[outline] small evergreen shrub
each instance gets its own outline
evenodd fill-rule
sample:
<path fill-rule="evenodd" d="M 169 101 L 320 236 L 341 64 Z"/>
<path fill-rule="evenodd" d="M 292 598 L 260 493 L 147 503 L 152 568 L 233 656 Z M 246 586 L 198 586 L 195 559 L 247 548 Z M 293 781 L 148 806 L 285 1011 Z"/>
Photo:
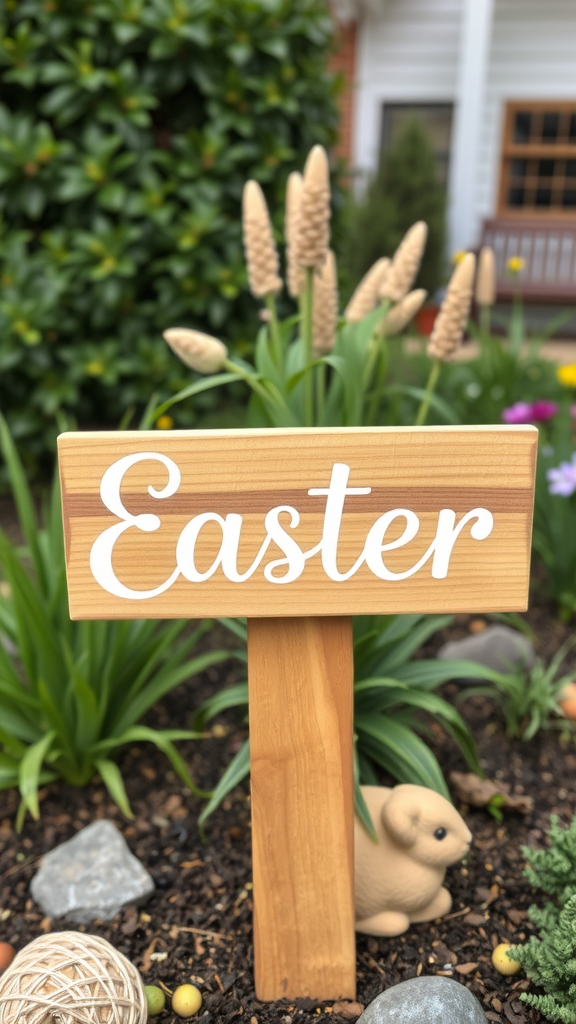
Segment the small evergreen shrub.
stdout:
<path fill-rule="evenodd" d="M 164 398 L 183 386 L 183 370 L 162 342 L 160 331 L 170 324 L 191 322 L 210 331 L 227 322 L 227 333 L 240 351 L 253 302 L 246 294 L 239 212 L 243 182 L 250 177 L 260 181 L 277 209 L 282 203 L 286 179 L 315 141 L 330 146 L 337 132 L 336 79 L 325 71 L 333 27 L 323 0 L 96 0 L 0 0 L 0 404 L 25 455 L 41 454 L 53 433 L 53 414 L 63 407 L 85 422 L 116 424 L 129 405 L 142 406 L 156 387 Z M 193 425 L 217 399 L 209 394 L 179 413 L 182 425 Z"/>
<path fill-rule="evenodd" d="M 541 1012 L 547 1021 L 571 1024 L 576 1020 L 576 815 L 566 829 L 561 826 L 557 817 L 552 815 L 549 833 L 550 847 L 544 850 L 533 850 L 523 846 L 522 851 L 529 864 L 524 874 L 536 887 L 555 898 L 555 902 L 548 902 L 541 908 L 530 906 L 528 917 L 539 928 L 539 937 L 533 935 L 526 944 L 512 948 L 507 952 L 510 958 L 521 963 L 526 975 L 544 990 L 544 995 L 521 993 L 520 999 Z"/>
<path fill-rule="evenodd" d="M 399 138 L 382 156 L 377 174 L 369 185 L 364 198 L 351 206 L 349 229 L 346 242 L 346 260 L 350 286 L 354 287 L 373 263 L 384 254 L 391 255 L 410 226 L 421 219 L 429 225 L 427 245 L 416 284 L 432 294 L 445 280 L 446 212 L 446 191 L 439 182 L 435 156 L 425 130 L 418 119 L 414 118 L 408 122 Z"/>

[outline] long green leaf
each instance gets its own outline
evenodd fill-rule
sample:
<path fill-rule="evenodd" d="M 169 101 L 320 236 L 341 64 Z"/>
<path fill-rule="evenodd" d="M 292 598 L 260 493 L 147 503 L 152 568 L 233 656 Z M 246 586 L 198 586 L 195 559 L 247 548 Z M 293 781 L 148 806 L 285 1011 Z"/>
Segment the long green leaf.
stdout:
<path fill-rule="evenodd" d="M 355 728 L 357 732 L 359 749 L 373 760 L 390 771 L 398 781 L 424 785 L 437 791 L 449 798 L 449 793 L 437 760 L 429 749 L 412 730 L 401 723 L 381 716 L 362 716 L 355 717 Z"/>
<path fill-rule="evenodd" d="M 194 719 L 194 727 L 200 731 L 203 730 L 207 722 L 223 711 L 235 707 L 247 707 L 248 703 L 248 685 L 246 681 L 219 691 L 203 703 L 197 712 Z"/>
<path fill-rule="evenodd" d="M 97 758 L 94 763 L 96 769 L 101 777 L 103 782 L 111 797 L 126 817 L 132 819 L 134 815 L 131 809 L 120 770 L 114 762 L 105 758 Z"/>
<path fill-rule="evenodd" d="M 44 735 L 44 737 L 29 746 L 20 763 L 18 776 L 19 782 L 19 787 L 23 802 L 35 820 L 39 819 L 38 787 L 41 768 L 50 748 L 56 737 L 55 733 L 51 730 Z"/>
<path fill-rule="evenodd" d="M 226 795 L 248 776 L 250 771 L 250 752 L 249 741 L 245 740 L 221 777 L 210 798 L 199 817 L 198 824 L 201 829 L 208 817 L 219 805 Z"/>
<path fill-rule="evenodd" d="M 45 593 L 46 582 L 43 563 L 40 553 L 38 542 L 38 530 L 33 502 L 22 464 L 4 417 L 0 414 L 0 445 L 7 467 L 21 528 L 31 555 L 40 586 Z"/>

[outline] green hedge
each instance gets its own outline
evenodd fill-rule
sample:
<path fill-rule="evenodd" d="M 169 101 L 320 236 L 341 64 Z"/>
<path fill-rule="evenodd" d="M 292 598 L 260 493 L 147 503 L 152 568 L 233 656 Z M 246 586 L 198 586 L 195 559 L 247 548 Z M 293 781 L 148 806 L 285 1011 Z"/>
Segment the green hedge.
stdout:
<path fill-rule="evenodd" d="M 325 70 L 333 31 L 323 0 L 0 0 L 0 404 L 30 461 L 51 444 L 55 412 L 68 409 L 84 424 L 116 423 L 129 405 L 142 406 L 154 388 L 167 395 L 184 384 L 183 369 L 161 340 L 160 331 L 171 324 L 194 325 L 233 338 L 240 352 L 254 335 L 254 303 L 248 298 L 241 242 L 240 203 L 244 180 L 252 176 L 263 184 L 272 209 L 281 212 L 286 176 L 302 163 L 313 143 L 332 144 L 337 132 L 336 79 Z M 214 396 L 179 413 L 182 426 L 200 422 Z"/>

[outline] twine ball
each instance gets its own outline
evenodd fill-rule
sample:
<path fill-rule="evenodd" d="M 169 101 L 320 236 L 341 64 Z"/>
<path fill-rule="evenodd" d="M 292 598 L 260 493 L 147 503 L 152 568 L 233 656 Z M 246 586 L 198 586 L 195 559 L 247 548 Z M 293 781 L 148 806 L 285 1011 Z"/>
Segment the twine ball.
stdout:
<path fill-rule="evenodd" d="M 147 1017 L 147 1003 L 143 983 L 139 973 L 128 959 L 103 938 L 72 931 L 43 935 L 23 948 L 0 978 L 0 1024 L 136 1024 L 145 1024 Z"/>

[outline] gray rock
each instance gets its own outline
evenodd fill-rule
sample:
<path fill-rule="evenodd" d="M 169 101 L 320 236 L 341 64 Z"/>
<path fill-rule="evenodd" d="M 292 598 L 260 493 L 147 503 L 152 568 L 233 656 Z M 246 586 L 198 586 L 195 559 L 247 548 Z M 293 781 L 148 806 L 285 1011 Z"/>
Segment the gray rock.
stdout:
<path fill-rule="evenodd" d="M 436 976 L 414 978 L 389 988 L 374 999 L 364 1011 L 356 1024 L 486 1024 L 486 1018 L 479 1002 L 473 994 L 462 984 L 447 978 Z"/>
<path fill-rule="evenodd" d="M 528 670 L 532 668 L 535 662 L 535 653 L 532 643 L 525 635 L 503 624 L 492 624 L 479 633 L 468 636 L 462 639 L 448 642 L 438 651 L 438 658 L 449 660 L 470 660 L 495 670 L 506 672 L 512 670 L 520 663 Z"/>
<path fill-rule="evenodd" d="M 58 846 L 43 857 L 41 865 L 31 883 L 31 894 L 46 915 L 55 918 L 63 917 L 77 923 L 86 924 L 98 918 L 109 921 L 128 905 L 140 904 L 150 897 L 154 890 L 153 880 L 141 863 L 130 851 L 122 835 L 111 821 L 99 820 L 79 831 L 72 839 Z"/>

